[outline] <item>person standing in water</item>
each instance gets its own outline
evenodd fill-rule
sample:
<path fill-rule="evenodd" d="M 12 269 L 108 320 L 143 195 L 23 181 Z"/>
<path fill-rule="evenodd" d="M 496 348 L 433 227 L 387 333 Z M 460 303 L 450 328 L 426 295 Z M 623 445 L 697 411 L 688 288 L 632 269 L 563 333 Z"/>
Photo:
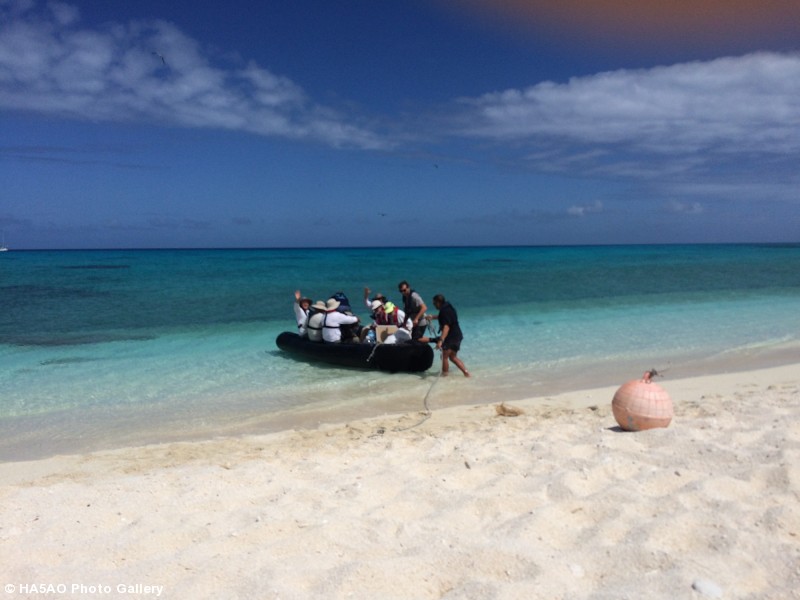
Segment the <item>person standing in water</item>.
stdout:
<path fill-rule="evenodd" d="M 439 310 L 439 314 L 430 318 L 439 320 L 440 336 L 436 341 L 436 348 L 442 351 L 442 375 L 446 376 L 449 372 L 449 364 L 450 360 L 461 370 L 465 377 L 471 376 L 462 360 L 457 356 L 463 337 L 456 310 L 445 298 L 441 293 L 433 297 L 433 305 Z"/>

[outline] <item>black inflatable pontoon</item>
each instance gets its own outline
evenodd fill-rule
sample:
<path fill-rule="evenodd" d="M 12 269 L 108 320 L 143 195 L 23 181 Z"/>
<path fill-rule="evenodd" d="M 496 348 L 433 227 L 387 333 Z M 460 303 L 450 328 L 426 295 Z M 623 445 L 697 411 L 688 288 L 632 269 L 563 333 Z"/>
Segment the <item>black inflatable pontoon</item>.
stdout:
<path fill-rule="evenodd" d="M 430 368 L 433 362 L 433 350 L 427 343 L 411 342 L 395 344 L 344 343 L 336 344 L 310 341 L 293 332 L 283 332 L 276 338 L 276 344 L 280 349 L 297 357 L 313 362 L 319 362 L 346 367 L 365 369 L 375 369 L 391 372 L 422 372 Z"/>

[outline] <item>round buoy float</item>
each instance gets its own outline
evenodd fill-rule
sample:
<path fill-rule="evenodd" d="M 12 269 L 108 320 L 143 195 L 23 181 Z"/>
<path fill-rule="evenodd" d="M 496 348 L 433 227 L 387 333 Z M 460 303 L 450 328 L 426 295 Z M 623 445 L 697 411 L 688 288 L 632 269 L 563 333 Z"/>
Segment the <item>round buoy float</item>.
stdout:
<path fill-rule="evenodd" d="M 666 390 L 651 381 L 654 371 L 648 371 L 643 375 L 642 379 L 629 381 L 621 386 L 615 393 L 612 403 L 612 411 L 619 426 L 626 431 L 640 431 L 654 428 L 667 427 L 670 423 L 674 414 L 672 402 Z"/>

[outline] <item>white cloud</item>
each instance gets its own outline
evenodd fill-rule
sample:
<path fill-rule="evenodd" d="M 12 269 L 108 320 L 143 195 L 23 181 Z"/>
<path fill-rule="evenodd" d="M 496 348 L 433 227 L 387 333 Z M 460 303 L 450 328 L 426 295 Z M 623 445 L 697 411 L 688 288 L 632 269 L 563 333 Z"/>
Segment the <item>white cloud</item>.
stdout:
<path fill-rule="evenodd" d="M 704 211 L 703 205 L 698 202 L 693 202 L 673 201 L 668 204 L 668 210 L 675 213 L 695 215 L 702 214 Z"/>
<path fill-rule="evenodd" d="M 386 142 L 370 130 L 350 123 L 335 111 L 312 103 L 300 87 L 287 78 L 276 75 L 252 62 L 245 67 L 223 69 L 212 63 L 197 43 L 171 24 L 161 21 L 118 23 L 95 29 L 81 28 L 78 10 L 68 4 L 54 3 L 40 11 L 32 2 L 13 0 L 0 4 L 0 108 L 44 113 L 71 118 L 107 121 L 154 121 L 189 127 L 222 128 L 249 132 L 261 135 L 314 140 L 334 145 L 373 148 L 385 147 Z"/>
<path fill-rule="evenodd" d="M 638 70 L 622 70 L 572 79 L 565 83 L 544 82 L 523 90 L 509 90 L 460 101 L 464 108 L 459 135 L 528 144 L 535 149 L 529 155 L 530 160 L 545 169 L 548 164 L 552 170 L 576 170 L 594 175 L 615 174 L 625 177 L 650 177 L 659 173 L 673 175 L 701 169 L 708 164 L 730 164 L 749 156 L 783 160 L 800 158 L 800 54 L 755 53 L 743 56 Z"/>
<path fill-rule="evenodd" d="M 603 212 L 603 205 L 601 201 L 596 201 L 592 204 L 588 205 L 576 205 L 570 206 L 567 210 L 567 215 L 578 217 L 584 217 L 586 214 Z"/>
<path fill-rule="evenodd" d="M 64 26 L 77 22 L 79 19 L 79 11 L 77 8 L 67 4 L 59 2 L 50 2 L 47 7 L 51 12 L 57 24 Z M 26 2 L 28 9 L 33 8 L 34 4 L 31 2 Z"/>

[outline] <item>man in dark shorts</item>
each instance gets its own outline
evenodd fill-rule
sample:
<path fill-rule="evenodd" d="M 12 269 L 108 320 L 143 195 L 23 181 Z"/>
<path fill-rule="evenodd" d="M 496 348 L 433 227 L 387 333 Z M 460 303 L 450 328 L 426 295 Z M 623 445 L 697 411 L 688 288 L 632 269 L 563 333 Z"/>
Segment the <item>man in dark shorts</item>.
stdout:
<path fill-rule="evenodd" d="M 452 305 L 448 302 L 442 294 L 437 294 L 433 299 L 434 306 L 439 310 L 439 315 L 431 317 L 439 320 L 440 335 L 435 348 L 442 350 L 442 375 L 447 375 L 449 371 L 449 363 L 450 359 L 461 370 L 466 377 L 471 377 L 469 372 L 461 359 L 457 356 L 463 336 L 460 328 L 456 311 Z"/>

